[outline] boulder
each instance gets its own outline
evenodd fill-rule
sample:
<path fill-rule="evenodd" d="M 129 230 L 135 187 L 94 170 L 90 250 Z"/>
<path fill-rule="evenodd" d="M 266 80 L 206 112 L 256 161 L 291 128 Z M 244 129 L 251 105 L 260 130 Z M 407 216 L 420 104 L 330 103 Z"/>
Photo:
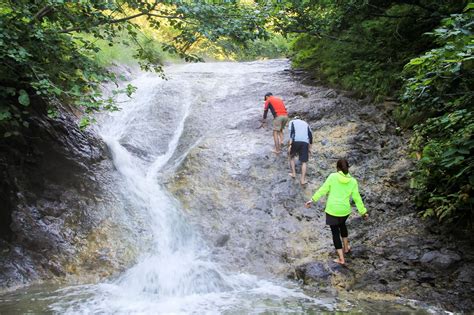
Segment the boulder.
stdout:
<path fill-rule="evenodd" d="M 310 262 L 297 267 L 295 270 L 295 275 L 298 280 L 302 280 L 306 284 L 315 283 L 313 282 L 322 283 L 328 283 L 329 278 L 332 274 L 330 270 L 321 262 Z"/>
<path fill-rule="evenodd" d="M 461 260 L 461 257 L 456 253 L 452 251 L 447 250 L 443 252 L 437 250 L 427 252 L 421 257 L 420 262 L 425 266 L 432 268 L 440 269 L 444 269 L 448 268 L 452 266 L 457 262 Z"/>

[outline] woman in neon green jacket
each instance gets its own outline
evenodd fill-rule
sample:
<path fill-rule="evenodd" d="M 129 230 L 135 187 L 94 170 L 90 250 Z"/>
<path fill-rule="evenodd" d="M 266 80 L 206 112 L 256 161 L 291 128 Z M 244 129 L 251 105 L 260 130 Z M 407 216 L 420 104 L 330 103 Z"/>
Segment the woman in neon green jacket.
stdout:
<path fill-rule="evenodd" d="M 336 249 L 338 256 L 334 261 L 340 264 L 345 264 L 344 253 L 348 253 L 350 250 L 348 238 L 348 232 L 345 223 L 351 212 L 350 200 L 351 196 L 360 214 L 364 219 L 368 218 L 367 210 L 364 205 L 358 190 L 357 180 L 349 175 L 349 165 L 346 159 L 341 159 L 337 161 L 337 173 L 331 173 L 322 186 L 316 191 L 311 200 L 306 202 L 305 205 L 307 208 L 311 207 L 312 202 L 317 202 L 323 196 L 329 193 L 326 204 L 325 212 L 326 214 L 326 224 L 330 226 L 333 238 L 334 245 Z"/>

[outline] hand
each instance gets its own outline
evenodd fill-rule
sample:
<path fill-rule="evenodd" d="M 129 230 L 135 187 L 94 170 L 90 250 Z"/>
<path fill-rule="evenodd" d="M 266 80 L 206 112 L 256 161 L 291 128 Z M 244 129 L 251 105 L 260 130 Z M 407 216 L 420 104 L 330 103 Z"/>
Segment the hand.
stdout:
<path fill-rule="evenodd" d="M 308 208 L 310 208 L 312 204 L 312 203 L 311 199 L 309 202 L 308 200 L 305 204 L 305 207 Z"/>
<path fill-rule="evenodd" d="M 363 215 L 363 219 L 366 221 L 367 221 L 369 217 L 367 213 Z"/>

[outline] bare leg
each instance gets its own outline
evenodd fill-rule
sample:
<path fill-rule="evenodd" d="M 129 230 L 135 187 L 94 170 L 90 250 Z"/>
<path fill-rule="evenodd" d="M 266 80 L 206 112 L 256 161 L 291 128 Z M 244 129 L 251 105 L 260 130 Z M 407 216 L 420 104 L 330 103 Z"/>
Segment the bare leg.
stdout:
<path fill-rule="evenodd" d="M 337 249 L 338 259 L 335 259 L 334 262 L 344 265 L 342 264 L 345 264 L 344 254 L 343 253 L 343 249 Z"/>
<path fill-rule="evenodd" d="M 343 247 L 344 253 L 346 253 L 350 252 L 351 248 L 350 249 L 348 238 L 346 237 L 342 237 Z"/>
<path fill-rule="evenodd" d="M 279 136 L 279 132 L 274 130 L 273 133 L 274 142 L 275 146 L 274 152 L 276 153 L 280 153 L 280 145 Z"/>
<path fill-rule="evenodd" d="M 283 131 L 280 131 L 279 134 L 280 145 L 283 146 L 284 144 L 284 142 Z"/>
<path fill-rule="evenodd" d="M 296 157 L 292 158 L 290 155 L 289 161 L 290 159 L 290 163 L 291 173 L 289 175 L 294 178 L 296 177 L 295 161 Z"/>
<path fill-rule="evenodd" d="M 307 163 L 305 162 L 303 162 L 301 168 L 301 178 L 300 182 L 303 186 L 304 185 L 306 184 L 305 175 L 306 177 Z"/>

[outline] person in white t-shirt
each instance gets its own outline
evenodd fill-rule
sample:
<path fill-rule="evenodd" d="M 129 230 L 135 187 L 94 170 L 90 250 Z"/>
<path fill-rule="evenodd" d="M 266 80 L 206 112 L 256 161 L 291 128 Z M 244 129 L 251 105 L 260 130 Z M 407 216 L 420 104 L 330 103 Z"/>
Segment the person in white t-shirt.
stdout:
<path fill-rule="evenodd" d="M 290 135 L 288 151 L 290 164 L 291 173 L 288 174 L 293 178 L 296 178 L 296 170 L 295 166 L 296 160 L 296 156 L 298 156 L 301 163 L 301 173 L 300 184 L 303 185 L 307 184 L 305 176 L 306 176 L 307 164 L 311 150 L 313 139 L 311 129 L 308 124 L 304 121 L 296 117 L 296 118 L 290 121 L 289 125 Z"/>

